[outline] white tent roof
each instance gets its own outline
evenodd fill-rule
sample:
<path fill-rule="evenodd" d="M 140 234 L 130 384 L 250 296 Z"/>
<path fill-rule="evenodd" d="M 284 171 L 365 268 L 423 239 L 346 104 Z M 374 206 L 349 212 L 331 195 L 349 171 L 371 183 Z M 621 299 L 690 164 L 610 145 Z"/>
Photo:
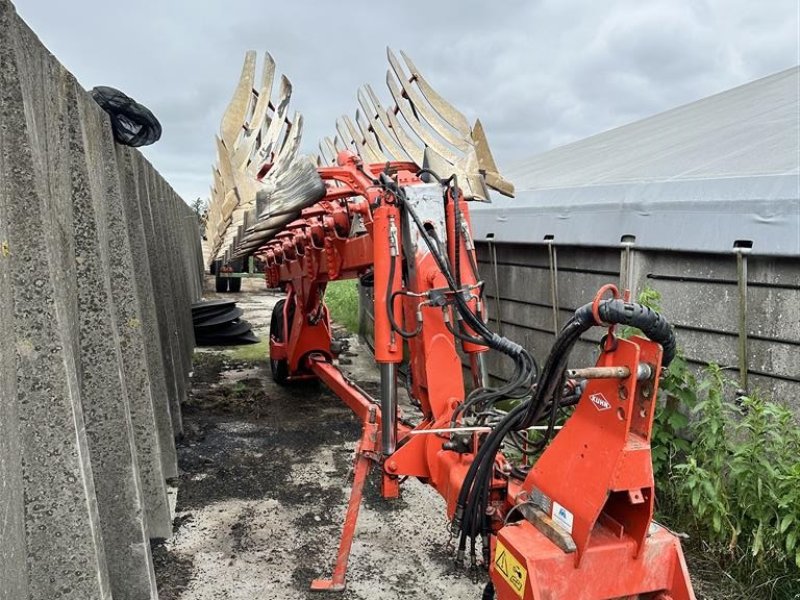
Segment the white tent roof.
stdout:
<path fill-rule="evenodd" d="M 753 254 L 800 255 L 800 67 L 795 67 L 750 83 L 544 153 L 505 169 L 504 173 L 517 187 L 516 199 L 497 198 L 491 205 L 472 205 L 476 238 L 519 243 L 539 242 L 552 235 L 557 243 L 575 245 L 618 245 L 623 235 L 635 235 L 637 245 L 662 249 L 728 252 L 739 239 L 753 243 Z"/>

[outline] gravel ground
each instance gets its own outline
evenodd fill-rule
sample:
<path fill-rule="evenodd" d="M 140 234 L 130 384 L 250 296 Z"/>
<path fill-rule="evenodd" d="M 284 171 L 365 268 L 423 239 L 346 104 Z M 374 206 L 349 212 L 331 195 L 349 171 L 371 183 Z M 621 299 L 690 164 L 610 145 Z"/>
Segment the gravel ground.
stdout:
<path fill-rule="evenodd" d="M 271 382 L 266 361 L 240 360 L 234 352 L 200 348 L 196 351 L 192 390 L 183 411 L 185 434 L 179 448 L 180 477 L 173 537 L 153 548 L 161 600 L 226 600 L 330 598 L 375 600 L 405 598 L 448 599 L 480 599 L 483 584 L 454 569 L 445 547 L 448 538 L 443 502 L 433 490 L 411 479 L 403 485 L 401 499 L 387 502 L 380 497 L 378 472 L 374 469 L 367 485 L 351 556 L 347 590 L 343 595 L 308 591 L 313 578 L 330 575 L 350 486 L 353 455 L 361 427 L 349 410 L 322 386 L 312 383 L 282 388 Z M 246 281 L 242 293 L 234 297 L 259 336 L 266 340 L 271 310 L 278 297 L 264 293 L 261 281 Z M 354 339 L 343 369 L 367 389 L 374 389 L 378 376 L 369 358 Z"/>

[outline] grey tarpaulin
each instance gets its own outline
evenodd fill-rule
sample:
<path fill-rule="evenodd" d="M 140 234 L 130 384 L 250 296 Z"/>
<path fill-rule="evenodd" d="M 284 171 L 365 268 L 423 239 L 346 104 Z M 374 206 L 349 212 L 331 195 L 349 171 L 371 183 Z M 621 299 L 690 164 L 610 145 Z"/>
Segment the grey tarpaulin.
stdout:
<path fill-rule="evenodd" d="M 516 199 L 494 197 L 491 205 L 472 204 L 476 239 L 515 243 L 537 243 L 551 235 L 561 245 L 618 246 L 623 235 L 635 235 L 636 247 L 707 252 L 730 252 L 736 240 L 752 241 L 754 254 L 792 256 L 800 255 L 800 67 L 795 67 L 730 90 L 535 156 L 503 171 L 517 187 Z"/>

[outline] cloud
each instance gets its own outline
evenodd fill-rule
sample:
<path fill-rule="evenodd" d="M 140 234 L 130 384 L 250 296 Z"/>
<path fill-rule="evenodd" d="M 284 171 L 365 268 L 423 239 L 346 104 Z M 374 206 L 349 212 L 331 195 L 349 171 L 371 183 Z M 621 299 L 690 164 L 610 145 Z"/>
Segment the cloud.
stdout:
<path fill-rule="evenodd" d="M 471 119 L 480 117 L 500 165 L 516 162 L 553 147 L 686 103 L 798 64 L 798 7 L 794 1 L 754 2 L 747 0 L 611 0 L 604 2 L 557 0 L 487 2 L 473 0 L 457 2 L 355 0 L 348 2 L 230 0 L 218 2 L 142 0 L 125 8 L 106 0 L 76 0 L 66 3 L 43 0 L 16 0 L 17 9 L 42 40 L 87 88 L 102 84 L 116 86 L 151 108 L 165 126 L 162 140 L 144 152 L 186 200 L 207 195 L 214 152 L 213 137 L 238 76 L 246 49 L 269 50 L 294 84 L 293 108 L 305 114 L 304 149 L 314 152 L 319 138 L 333 133 L 336 116 L 356 110 L 356 88 L 370 82 L 387 102 L 385 46 L 406 50 L 436 88 Z"/>

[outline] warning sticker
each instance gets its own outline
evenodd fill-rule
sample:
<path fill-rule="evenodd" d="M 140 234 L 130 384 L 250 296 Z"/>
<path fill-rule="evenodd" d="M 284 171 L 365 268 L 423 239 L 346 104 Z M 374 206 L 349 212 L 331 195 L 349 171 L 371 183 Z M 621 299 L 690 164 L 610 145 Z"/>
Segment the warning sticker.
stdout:
<path fill-rule="evenodd" d="M 552 519 L 566 530 L 570 534 L 572 534 L 574 518 L 573 513 L 557 502 L 553 501 Z"/>
<path fill-rule="evenodd" d="M 495 557 L 494 564 L 495 568 L 520 598 L 524 598 L 525 586 L 527 578 L 527 571 L 523 566 L 507 549 L 499 539 L 495 551 Z"/>

